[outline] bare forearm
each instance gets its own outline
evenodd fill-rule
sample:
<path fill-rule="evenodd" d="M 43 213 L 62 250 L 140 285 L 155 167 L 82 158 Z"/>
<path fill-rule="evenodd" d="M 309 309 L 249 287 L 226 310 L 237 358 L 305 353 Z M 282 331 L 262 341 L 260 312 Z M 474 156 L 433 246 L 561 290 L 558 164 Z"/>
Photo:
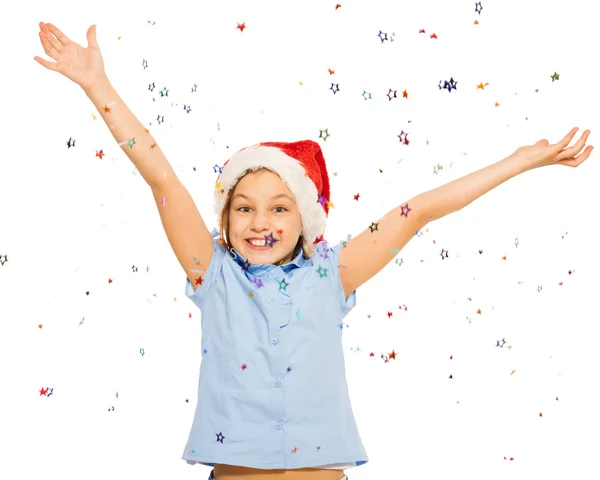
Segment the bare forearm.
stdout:
<path fill-rule="evenodd" d="M 525 171 L 524 162 L 516 155 L 511 155 L 505 159 L 434 189 L 420 194 L 413 199 L 413 204 L 425 213 L 428 223 L 460 210 L 481 196 L 513 177 Z"/>
<path fill-rule="evenodd" d="M 140 173 L 149 186 L 154 187 L 164 180 L 175 177 L 174 171 L 149 131 L 145 128 L 119 96 L 107 78 L 101 78 L 91 89 L 83 90 L 95 106 L 116 140 Z"/>

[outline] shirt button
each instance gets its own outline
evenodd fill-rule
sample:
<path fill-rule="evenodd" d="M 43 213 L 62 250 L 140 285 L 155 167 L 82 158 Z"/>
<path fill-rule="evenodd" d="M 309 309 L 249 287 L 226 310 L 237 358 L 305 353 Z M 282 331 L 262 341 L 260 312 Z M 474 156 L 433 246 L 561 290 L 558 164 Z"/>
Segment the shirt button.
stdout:
<path fill-rule="evenodd" d="M 275 387 L 279 387 L 281 386 L 281 382 L 278 380 L 274 383 Z"/>
<path fill-rule="evenodd" d="M 272 344 L 275 345 L 279 342 L 278 337 L 277 339 L 276 337 L 272 339 Z"/>
<path fill-rule="evenodd" d="M 279 421 L 276 425 L 276 429 L 279 430 L 282 428 L 282 425 Z"/>
<path fill-rule="evenodd" d="M 269 303 L 271 304 L 275 303 L 275 299 L 271 298 L 270 300 L 269 298 Z"/>

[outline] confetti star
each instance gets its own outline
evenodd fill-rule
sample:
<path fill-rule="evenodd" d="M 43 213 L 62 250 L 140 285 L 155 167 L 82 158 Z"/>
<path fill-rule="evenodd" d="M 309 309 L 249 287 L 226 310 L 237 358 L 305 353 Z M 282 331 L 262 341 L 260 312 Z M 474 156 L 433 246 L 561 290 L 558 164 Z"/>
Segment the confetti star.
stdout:
<path fill-rule="evenodd" d="M 71 148 L 71 146 L 75 147 L 75 140 L 74 140 L 70 137 L 69 141 L 67 142 L 68 148 Z"/>
<path fill-rule="evenodd" d="M 406 90 L 404 90 L 403 93 L 403 98 L 408 98 L 408 94 Z"/>
<path fill-rule="evenodd" d="M 387 41 L 387 33 L 383 33 L 380 29 L 378 36 L 380 39 L 382 44 L 386 39 Z M 382 36 L 383 34 L 383 38 Z"/>
<path fill-rule="evenodd" d="M 477 20 L 475 20 L 474 23 L 475 25 L 479 25 L 479 21 Z"/>
<path fill-rule="evenodd" d="M 104 107 L 104 113 L 110 113 L 111 111 L 111 110 L 106 104 Z"/>
<path fill-rule="evenodd" d="M 160 126 L 161 123 L 164 123 L 164 116 L 159 115 L 157 116 L 157 120 Z"/>
<path fill-rule="evenodd" d="M 559 74 L 557 74 L 556 72 L 550 77 L 552 78 L 552 82 L 556 81 L 554 80 L 559 80 Z"/>
<path fill-rule="evenodd" d="M 481 2 L 477 2 L 475 5 L 475 10 L 480 16 L 482 8 Z"/>
<path fill-rule="evenodd" d="M 102 161 L 103 154 L 104 156 L 103 150 L 99 150 L 101 151 L 96 151 L 96 157 L 99 157 Z"/>
<path fill-rule="evenodd" d="M 337 10 L 342 7 L 342 5 L 338 3 L 339 4 L 336 4 L 335 10 Z"/>
<path fill-rule="evenodd" d="M 325 142 L 330 135 L 328 132 L 328 129 L 322 130 L 320 128 L 320 133 L 318 138 L 323 138 L 323 139 Z"/>
<path fill-rule="evenodd" d="M 148 66 L 148 64 L 146 60 L 144 58 L 143 63 L 143 67 L 145 70 Z"/>
<path fill-rule="evenodd" d="M 354 200 L 358 201 L 360 194 L 358 193 L 354 195 Z"/>
<path fill-rule="evenodd" d="M 221 431 L 219 434 L 216 434 L 217 438 L 216 442 L 221 442 L 223 445 L 223 441 L 225 437 L 223 435 Z"/>
<path fill-rule="evenodd" d="M 409 142 L 408 141 L 407 137 L 408 133 L 402 130 L 400 134 L 398 135 L 400 142 L 406 144 L 407 146 Z"/>
<path fill-rule="evenodd" d="M 264 236 L 266 245 L 272 247 L 274 243 L 278 241 L 279 240 L 274 239 L 272 232 L 269 236 Z"/>
<path fill-rule="evenodd" d="M 426 33 L 425 29 L 421 29 L 420 28 L 419 33 Z"/>
<path fill-rule="evenodd" d="M 397 98 L 397 91 L 395 90 L 389 89 L 389 91 L 387 95 L 389 100 L 390 100 L 391 102 L 392 98 Z M 390 95 L 393 91 L 393 97 L 390 96 Z"/>
<path fill-rule="evenodd" d="M 444 258 L 448 258 L 448 251 L 443 249 L 442 248 L 442 252 L 440 253 L 442 257 L 442 260 L 444 260 Z"/>
<path fill-rule="evenodd" d="M 245 28 L 246 28 L 245 23 L 245 22 L 243 23 L 238 23 L 236 28 L 240 30 L 241 33 L 242 31 L 242 34 Z"/>
<path fill-rule="evenodd" d="M 197 88 L 197 84 L 194 84 L 194 85 L 191 90 L 191 94 L 192 93 L 196 92 Z"/>
<path fill-rule="evenodd" d="M 403 206 L 401 206 L 402 211 L 401 213 L 401 217 L 402 216 L 408 217 L 408 214 L 411 210 L 407 202 L 407 204 Z"/>
<path fill-rule="evenodd" d="M 287 291 L 287 288 L 289 285 L 290 284 L 285 281 L 285 278 L 276 281 L 279 283 L 279 290 Z"/>
<path fill-rule="evenodd" d="M 135 136 L 134 138 L 128 140 L 128 146 L 132 149 L 134 144 L 136 144 L 135 140 Z"/>
<path fill-rule="evenodd" d="M 371 233 L 372 233 L 376 230 L 378 230 L 378 223 L 372 222 L 372 223 L 369 228 L 371 229 Z"/>
<path fill-rule="evenodd" d="M 191 107 L 187 105 L 184 105 L 183 109 L 189 114 L 191 111 Z"/>
<path fill-rule="evenodd" d="M 2 266 L 8 261 L 7 256 L 7 254 L 3 255 L 0 255 L 0 266 Z"/>
<path fill-rule="evenodd" d="M 322 267 L 323 266 L 319 266 L 317 270 L 318 275 L 319 273 L 320 278 L 327 277 L 327 269 Z"/>
<path fill-rule="evenodd" d="M 436 34 L 434 33 L 430 35 L 430 39 L 436 39 L 438 38 Z"/>
<path fill-rule="evenodd" d="M 365 101 L 372 98 L 371 95 L 371 93 L 367 93 L 366 91 L 363 91 L 362 95 L 365 100 Z M 368 98 L 365 96 L 368 95 Z"/>
<path fill-rule="evenodd" d="M 330 89 L 331 90 L 332 90 L 335 95 L 339 90 L 339 84 L 335 84 L 335 85 L 332 83 Z M 334 85 L 335 86 L 335 90 L 334 87 Z"/>
<path fill-rule="evenodd" d="M 335 74 L 335 71 L 331 69 L 328 69 L 329 74 L 331 75 Z"/>
<path fill-rule="evenodd" d="M 165 96 L 169 96 L 168 95 L 169 90 L 165 87 L 163 89 L 159 91 L 159 93 L 161 97 Z"/>
<path fill-rule="evenodd" d="M 149 85 L 148 90 L 152 92 L 153 92 L 154 88 L 156 87 L 155 84 L 156 83 L 153 83 Z"/>

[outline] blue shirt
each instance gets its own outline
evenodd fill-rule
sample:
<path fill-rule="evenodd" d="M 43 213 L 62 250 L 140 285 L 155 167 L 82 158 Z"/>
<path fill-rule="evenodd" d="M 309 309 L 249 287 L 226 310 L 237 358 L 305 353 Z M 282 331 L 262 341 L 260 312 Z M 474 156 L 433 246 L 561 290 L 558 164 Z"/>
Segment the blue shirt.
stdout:
<path fill-rule="evenodd" d="M 251 265 L 233 247 L 229 253 L 219 242 L 217 229 L 212 229 L 214 251 L 202 283 L 196 291 L 186 276 L 186 294 L 201 310 L 202 352 L 197 405 L 188 441 L 182 458 L 188 462 L 212 466 L 216 463 L 263 469 L 294 469 L 337 465 L 341 469 L 361 465 L 368 462 L 353 415 L 346 379 L 342 340 L 342 320 L 356 304 L 354 291 L 345 300 L 338 268 L 338 259 L 342 243 L 330 249 L 325 241 L 320 242 L 311 258 L 305 260 L 301 247 L 291 263 L 283 265 Z"/>

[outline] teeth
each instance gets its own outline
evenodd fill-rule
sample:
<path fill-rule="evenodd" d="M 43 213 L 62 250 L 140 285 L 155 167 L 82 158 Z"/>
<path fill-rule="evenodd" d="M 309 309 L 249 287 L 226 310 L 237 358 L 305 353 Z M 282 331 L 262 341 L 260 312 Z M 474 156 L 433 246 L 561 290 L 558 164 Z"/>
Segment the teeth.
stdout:
<path fill-rule="evenodd" d="M 265 246 L 266 244 L 267 243 L 263 240 L 249 240 L 250 243 L 256 246 Z"/>

